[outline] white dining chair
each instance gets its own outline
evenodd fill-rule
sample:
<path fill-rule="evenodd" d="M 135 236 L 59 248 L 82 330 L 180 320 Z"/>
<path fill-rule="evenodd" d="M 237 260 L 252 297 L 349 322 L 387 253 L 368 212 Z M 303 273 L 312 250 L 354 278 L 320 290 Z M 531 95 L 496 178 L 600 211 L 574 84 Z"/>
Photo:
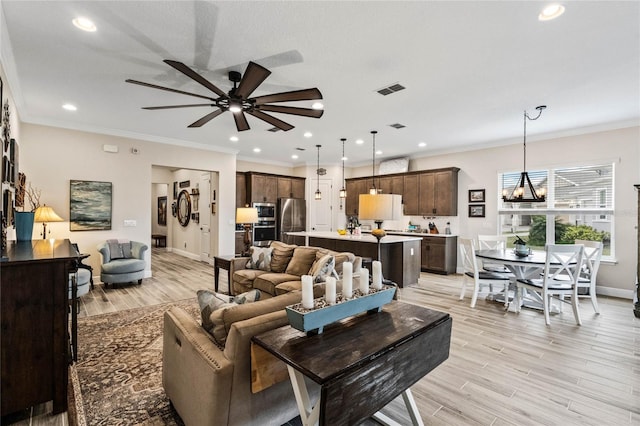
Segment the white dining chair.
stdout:
<path fill-rule="evenodd" d="M 541 294 L 546 325 L 550 325 L 551 298 L 557 295 L 559 302 L 566 302 L 563 297 L 571 295 L 571 303 L 577 326 L 582 324 L 578 307 L 578 280 L 582 266 L 584 253 L 584 246 L 580 244 L 565 245 L 547 244 L 545 248 L 546 257 L 545 266 L 542 278 L 530 279 L 517 279 L 516 284 L 515 303 L 516 311 L 520 313 L 520 307 L 521 292 L 525 289 L 537 292 Z"/>
<path fill-rule="evenodd" d="M 469 280 L 473 280 L 473 292 L 470 307 L 475 307 L 480 288 L 484 286 L 489 286 L 491 293 L 494 285 L 504 288 L 505 300 L 504 304 L 506 309 L 509 303 L 509 284 L 514 275 L 507 273 L 493 272 L 480 269 L 475 253 L 475 241 L 471 239 L 459 238 L 460 251 L 463 262 L 463 280 L 461 292 L 459 300 L 463 299 L 465 294 L 467 285 Z"/>
<path fill-rule="evenodd" d="M 581 244 L 585 247 L 584 252 L 583 264 L 578 281 L 578 298 L 590 298 L 595 314 L 600 314 L 599 308 L 596 296 L 596 281 L 603 251 L 603 243 L 599 241 L 579 240 L 575 240 L 575 244 Z M 581 293 L 579 289 L 588 289 L 586 294 Z"/>
<path fill-rule="evenodd" d="M 506 249 L 507 245 L 507 235 L 486 235 L 478 234 L 477 239 L 478 244 L 477 246 L 479 250 L 502 250 Z M 484 270 L 494 272 L 510 272 L 504 265 L 497 263 L 487 261 L 483 261 L 482 266 Z"/>

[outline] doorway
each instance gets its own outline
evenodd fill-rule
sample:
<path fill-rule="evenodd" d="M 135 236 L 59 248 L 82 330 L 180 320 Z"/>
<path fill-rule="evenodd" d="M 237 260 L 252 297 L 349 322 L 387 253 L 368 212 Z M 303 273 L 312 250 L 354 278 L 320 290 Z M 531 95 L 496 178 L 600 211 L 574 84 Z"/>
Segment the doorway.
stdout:
<path fill-rule="evenodd" d="M 318 185 L 322 195 L 321 200 L 316 200 L 310 197 L 309 205 L 310 217 L 310 229 L 313 231 L 333 231 L 333 219 L 332 210 L 333 196 L 332 179 L 320 179 Z"/>

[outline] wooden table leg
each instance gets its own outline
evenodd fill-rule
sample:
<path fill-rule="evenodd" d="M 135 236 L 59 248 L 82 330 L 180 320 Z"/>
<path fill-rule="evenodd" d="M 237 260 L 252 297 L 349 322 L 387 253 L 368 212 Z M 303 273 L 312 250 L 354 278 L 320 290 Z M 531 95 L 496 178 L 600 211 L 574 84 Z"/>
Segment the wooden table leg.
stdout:
<path fill-rule="evenodd" d="M 218 264 L 216 263 L 214 266 L 214 289 L 216 293 L 218 292 L 219 284 L 219 274 L 220 268 Z"/>
<path fill-rule="evenodd" d="M 401 393 L 408 413 L 410 417 L 413 426 L 424 426 L 424 424 L 418 410 L 417 406 L 410 390 L 411 389 L 407 389 Z M 400 424 L 379 411 L 372 416 L 376 420 L 383 425 L 388 426 L 401 426 Z"/>
<path fill-rule="evenodd" d="M 320 399 L 316 403 L 312 408 L 304 379 L 304 375 L 287 364 L 287 367 L 298 407 L 303 425 L 306 426 L 314 426 L 318 424 L 319 421 Z"/>

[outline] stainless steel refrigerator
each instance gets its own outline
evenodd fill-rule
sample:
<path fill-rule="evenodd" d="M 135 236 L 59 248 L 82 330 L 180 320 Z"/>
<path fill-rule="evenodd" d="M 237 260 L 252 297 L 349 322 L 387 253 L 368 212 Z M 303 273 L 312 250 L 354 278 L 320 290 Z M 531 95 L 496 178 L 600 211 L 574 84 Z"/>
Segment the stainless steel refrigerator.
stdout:
<path fill-rule="evenodd" d="M 306 231 L 306 203 L 304 199 L 288 198 L 279 198 L 277 206 L 277 235 L 279 240 L 285 243 L 290 244 L 304 245 L 304 237 L 295 237 L 286 235 L 287 232 Z"/>

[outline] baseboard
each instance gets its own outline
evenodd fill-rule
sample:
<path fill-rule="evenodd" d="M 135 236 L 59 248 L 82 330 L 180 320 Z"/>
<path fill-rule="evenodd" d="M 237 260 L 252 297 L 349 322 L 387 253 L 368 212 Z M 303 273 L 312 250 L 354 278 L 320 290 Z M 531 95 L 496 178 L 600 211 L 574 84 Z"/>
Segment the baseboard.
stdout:
<path fill-rule="evenodd" d="M 596 288 L 596 294 L 599 295 L 607 296 L 625 299 L 634 300 L 634 291 L 632 288 L 631 290 L 615 288 L 598 286 Z"/>
<path fill-rule="evenodd" d="M 200 261 L 200 255 L 194 254 L 189 252 L 174 248 L 172 248 L 172 252 L 179 255 L 198 261 Z"/>

